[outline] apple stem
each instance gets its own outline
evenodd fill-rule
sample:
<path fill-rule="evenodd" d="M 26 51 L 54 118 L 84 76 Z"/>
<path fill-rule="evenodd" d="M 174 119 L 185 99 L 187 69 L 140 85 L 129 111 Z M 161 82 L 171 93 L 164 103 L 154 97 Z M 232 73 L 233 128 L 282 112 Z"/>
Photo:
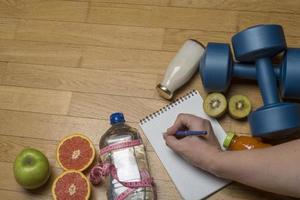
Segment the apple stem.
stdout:
<path fill-rule="evenodd" d="M 31 165 L 33 163 L 33 159 L 31 157 L 27 156 L 24 160 L 24 164 L 27 165 Z"/>

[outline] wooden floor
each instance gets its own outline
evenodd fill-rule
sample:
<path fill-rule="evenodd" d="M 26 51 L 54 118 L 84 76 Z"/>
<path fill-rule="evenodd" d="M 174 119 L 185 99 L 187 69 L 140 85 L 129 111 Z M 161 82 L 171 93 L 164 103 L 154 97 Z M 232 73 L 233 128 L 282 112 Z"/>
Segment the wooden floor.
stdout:
<path fill-rule="evenodd" d="M 284 26 L 288 44 L 292 47 L 300 46 L 300 1 L 294 0 L 279 1 L 275 0 L 166 0 L 50 0 L 0 0 L 0 148 L 0 198 L 4 200 L 29 199 L 39 200 L 51 199 L 50 188 L 54 178 L 62 171 L 55 160 L 55 149 L 58 141 L 64 136 L 74 132 L 83 132 L 97 145 L 99 139 L 108 127 L 108 116 L 115 111 L 122 111 L 131 125 L 137 128 L 139 119 L 168 103 L 159 97 L 155 90 L 155 86 L 161 79 L 168 63 L 186 39 L 191 38 L 197 39 L 205 44 L 209 41 L 220 42 L 229 42 L 233 34 L 248 26 L 260 23 L 278 23 Z M 13 179 L 12 164 L 17 153 L 23 148 L 28 146 L 40 149 L 50 160 L 53 172 L 50 182 L 40 190 L 32 192 L 24 191 Z M 158 200 L 175 200 L 181 198 L 155 153 L 145 138 L 151 168 L 151 172 L 158 187 Z M 233 183 L 207 199 L 221 200 L 242 199 L 291 199 L 256 190 L 239 184 Z M 262 104 L 256 83 L 237 83 L 235 81 L 228 95 L 239 93 L 248 95 L 256 108 Z M 249 134 L 249 128 L 247 122 L 238 122 L 226 117 L 220 120 L 225 130 L 235 131 L 242 134 Z M 205 96 L 198 73 L 176 96 L 182 95 L 192 89 L 197 89 Z M 105 199 L 105 189 L 101 187 L 93 188 L 92 199 Z"/>

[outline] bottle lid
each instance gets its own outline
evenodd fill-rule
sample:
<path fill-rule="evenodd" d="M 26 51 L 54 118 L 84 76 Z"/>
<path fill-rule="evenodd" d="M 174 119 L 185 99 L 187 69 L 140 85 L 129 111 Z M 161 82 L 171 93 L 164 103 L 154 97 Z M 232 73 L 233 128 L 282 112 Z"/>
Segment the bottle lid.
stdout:
<path fill-rule="evenodd" d="M 232 140 L 235 136 L 235 134 L 231 132 L 228 132 L 226 137 L 223 143 L 223 148 L 224 146 L 227 150 L 228 149 L 230 145 Z"/>
<path fill-rule="evenodd" d="M 173 97 L 173 93 L 169 90 L 168 89 L 168 88 L 160 84 L 159 83 L 156 87 L 156 89 L 160 96 L 168 100 L 172 98 Z"/>
<path fill-rule="evenodd" d="M 119 112 L 118 112 L 111 114 L 110 119 L 111 126 L 112 125 L 118 123 L 126 122 L 125 121 L 125 119 L 123 113 Z"/>

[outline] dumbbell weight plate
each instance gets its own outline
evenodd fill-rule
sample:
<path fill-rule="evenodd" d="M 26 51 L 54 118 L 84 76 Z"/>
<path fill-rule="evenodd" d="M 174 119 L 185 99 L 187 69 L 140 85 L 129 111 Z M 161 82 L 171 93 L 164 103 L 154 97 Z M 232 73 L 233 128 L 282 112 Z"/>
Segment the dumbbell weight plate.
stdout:
<path fill-rule="evenodd" d="M 199 66 L 199 70 L 203 86 L 209 92 L 226 92 L 230 84 L 232 72 L 232 59 L 231 52 L 230 48 L 228 44 L 208 43 L 204 53 L 201 58 Z"/>
<path fill-rule="evenodd" d="M 277 104 L 273 104 L 264 106 L 251 113 L 249 117 L 249 121 L 252 133 L 252 135 L 256 137 L 260 137 L 272 139 L 280 139 L 288 136 L 289 135 L 294 135 L 296 131 L 300 131 L 300 105 L 292 103 L 279 103 Z"/>
<path fill-rule="evenodd" d="M 289 48 L 284 56 L 284 58 L 282 62 L 280 76 L 279 82 L 281 94 L 282 97 L 300 99 L 300 49 L 298 48 Z"/>
<path fill-rule="evenodd" d="M 278 53 L 286 49 L 286 43 L 284 33 L 282 27 L 279 25 L 257 25 L 244 30 L 238 33 L 232 37 L 232 43 L 236 59 L 240 61 L 246 62 L 250 62 L 262 57 L 273 57 Z"/>

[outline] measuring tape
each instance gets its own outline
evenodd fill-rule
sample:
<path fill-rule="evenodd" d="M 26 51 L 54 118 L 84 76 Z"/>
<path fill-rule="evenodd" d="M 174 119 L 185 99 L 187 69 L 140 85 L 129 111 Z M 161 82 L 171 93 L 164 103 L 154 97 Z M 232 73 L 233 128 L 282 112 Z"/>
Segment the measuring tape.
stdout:
<path fill-rule="evenodd" d="M 101 181 L 101 177 L 104 177 L 109 175 L 109 174 L 121 184 L 126 187 L 128 188 L 115 199 L 118 200 L 124 200 L 132 193 L 137 189 L 141 187 L 152 187 L 153 182 L 153 178 L 152 178 L 147 170 L 144 170 L 140 171 L 141 179 L 140 181 L 127 182 L 125 181 L 120 181 L 118 176 L 117 173 L 117 169 L 112 163 L 106 162 L 102 164 L 98 164 L 97 166 L 93 167 L 89 175 L 89 177 L 90 181 L 94 184 L 99 184 Z M 140 139 L 136 139 L 138 140 L 133 140 L 120 143 L 113 144 L 101 149 L 100 152 L 101 155 L 116 150 L 141 145 L 142 143 Z"/>
<path fill-rule="evenodd" d="M 141 145 L 142 143 L 140 139 L 135 139 L 137 140 L 133 140 L 120 143 L 113 144 L 105 147 L 100 150 L 100 155 L 102 155 L 112 151 L 115 150 L 126 148 L 127 148 L 135 146 Z"/>

